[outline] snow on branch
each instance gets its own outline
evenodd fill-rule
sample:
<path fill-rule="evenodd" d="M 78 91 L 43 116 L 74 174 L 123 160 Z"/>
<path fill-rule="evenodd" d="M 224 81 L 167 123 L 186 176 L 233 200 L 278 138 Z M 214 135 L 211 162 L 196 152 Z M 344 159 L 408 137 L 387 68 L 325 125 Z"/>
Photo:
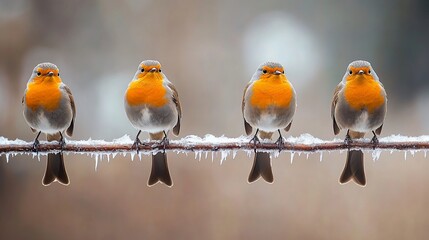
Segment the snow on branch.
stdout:
<path fill-rule="evenodd" d="M 281 151 L 294 152 L 303 152 L 307 153 L 351 149 L 374 150 L 429 150 L 429 136 L 411 137 L 396 135 L 380 138 L 377 145 L 371 144 L 369 139 L 356 140 L 347 146 L 342 139 L 336 139 L 328 141 L 322 140 L 314 137 L 309 134 L 303 134 L 298 137 L 290 137 L 286 138 Z M 178 140 L 170 140 L 165 147 L 166 151 L 187 152 L 202 152 L 235 151 L 242 150 L 253 151 L 255 147 L 254 143 L 250 141 L 250 137 L 246 137 L 242 136 L 237 138 L 217 137 L 211 135 L 207 135 L 203 138 L 191 135 Z M 90 140 L 82 141 L 66 140 L 66 144 L 62 150 L 66 153 L 79 153 L 96 154 L 103 153 L 107 154 L 126 153 L 135 153 L 137 150 L 132 148 L 133 140 L 127 135 L 109 142 L 102 140 Z M 33 143 L 20 140 L 9 140 L 0 136 L 0 155 L 11 154 L 34 154 L 33 149 Z M 152 154 L 164 149 L 157 141 L 142 141 L 143 145 L 139 145 L 139 151 L 144 154 Z M 56 142 L 52 142 L 40 141 L 38 153 L 43 154 L 62 151 L 60 145 Z M 257 151 L 278 152 L 279 148 L 273 141 L 261 141 L 256 147 Z"/>

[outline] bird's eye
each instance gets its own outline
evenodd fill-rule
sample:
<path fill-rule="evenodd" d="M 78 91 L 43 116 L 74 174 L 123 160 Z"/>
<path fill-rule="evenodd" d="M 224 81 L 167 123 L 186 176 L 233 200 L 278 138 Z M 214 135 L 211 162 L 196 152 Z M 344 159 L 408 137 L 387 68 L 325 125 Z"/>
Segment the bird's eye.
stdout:
<path fill-rule="evenodd" d="M 368 70 L 369 75 L 371 72 L 371 70 Z"/>
<path fill-rule="evenodd" d="M 60 73 L 58 73 L 57 76 L 60 76 Z"/>
<path fill-rule="evenodd" d="M 282 71 L 282 75 L 283 74 L 286 72 Z"/>
<path fill-rule="evenodd" d="M 352 70 L 350 70 L 349 73 L 351 76 L 353 74 Z"/>
<path fill-rule="evenodd" d="M 38 71 L 37 74 L 39 77 L 41 74 L 41 72 Z"/>
<path fill-rule="evenodd" d="M 141 72 L 144 72 L 144 68 L 143 69 L 142 67 Z"/>
<path fill-rule="evenodd" d="M 263 72 L 264 74 L 267 73 L 267 70 L 264 69 Z"/>
<path fill-rule="evenodd" d="M 159 69 L 159 72 L 161 72 L 161 69 Z"/>

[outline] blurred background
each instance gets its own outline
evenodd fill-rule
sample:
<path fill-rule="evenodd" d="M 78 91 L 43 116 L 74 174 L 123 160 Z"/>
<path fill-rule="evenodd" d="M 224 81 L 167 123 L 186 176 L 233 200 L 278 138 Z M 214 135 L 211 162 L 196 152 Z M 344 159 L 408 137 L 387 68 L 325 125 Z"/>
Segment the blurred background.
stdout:
<path fill-rule="evenodd" d="M 133 138 L 137 132 L 128 121 L 123 106 L 123 95 L 140 62 L 148 58 L 161 61 L 165 73 L 178 90 L 183 110 L 181 137 L 192 134 L 237 137 L 244 134 L 241 107 L 242 92 L 258 65 L 266 61 L 278 61 L 285 66 L 287 76 L 297 91 L 298 107 L 291 130 L 285 137 L 309 133 L 321 139 L 333 139 L 330 109 L 332 94 L 350 62 L 357 59 L 365 59 L 372 63 L 388 93 L 389 105 L 382 136 L 397 134 L 413 136 L 429 134 L 429 80 L 429 3 L 425 1 L 380 0 L 344 1 L 237 0 L 204 1 L 194 0 L 178 1 L 132 0 L 114 1 L 0 0 L 0 136 L 32 141 L 35 136 L 25 122 L 22 113 L 21 98 L 32 70 L 37 63 L 49 61 L 59 65 L 63 81 L 72 89 L 78 111 L 73 139 L 104 139 L 109 141 L 127 134 Z M 0 157 L 0 239 L 292 239 L 427 239 L 429 226 L 429 187 L 429 160 L 420 152 L 404 161 L 404 152 L 382 153 L 379 161 L 372 161 L 370 152 L 366 153 L 367 186 L 362 188 L 352 183 L 340 186 L 338 181 L 347 153 L 325 153 L 321 162 L 318 154 L 296 156 L 292 165 L 289 153 L 283 153 L 272 161 L 275 181 L 272 185 L 259 181 L 251 185 L 246 182 L 253 158 L 240 151 L 235 159 L 229 158 L 220 166 L 220 158 L 196 160 L 193 154 L 169 154 L 170 171 L 175 185 L 171 189 L 159 184 L 150 188 L 146 186 L 151 164 L 147 156 L 140 161 L 121 156 L 99 163 L 98 170 L 94 170 L 95 161 L 85 155 L 66 155 L 66 163 L 71 183 L 67 188 L 56 183 L 44 188 L 40 182 L 45 169 L 45 157 L 40 161 L 29 156 L 16 156 L 7 163 L 4 156 Z"/>

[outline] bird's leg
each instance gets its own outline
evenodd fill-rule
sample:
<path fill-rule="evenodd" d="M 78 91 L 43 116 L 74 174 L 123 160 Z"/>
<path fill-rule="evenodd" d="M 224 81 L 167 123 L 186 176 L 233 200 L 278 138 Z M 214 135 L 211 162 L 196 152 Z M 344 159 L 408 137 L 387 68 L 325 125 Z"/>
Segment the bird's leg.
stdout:
<path fill-rule="evenodd" d="M 169 143 L 169 138 L 168 140 L 167 135 L 165 131 L 163 131 L 164 135 L 163 139 L 161 140 L 160 144 L 163 145 L 163 150 L 165 154 L 166 145 L 170 144 Z"/>
<path fill-rule="evenodd" d="M 372 140 L 371 138 L 371 143 L 373 143 L 375 145 L 379 143 L 379 141 L 377 137 L 375 132 L 373 131 L 372 130 L 373 136 Z"/>
<path fill-rule="evenodd" d="M 276 143 L 279 150 L 279 153 L 283 148 L 284 144 L 284 140 L 281 134 L 280 128 L 278 131 L 279 135 L 279 136 L 275 143 Z"/>
<path fill-rule="evenodd" d="M 255 134 L 253 138 L 248 142 L 251 143 L 253 142 L 254 144 L 254 150 L 256 153 L 256 148 L 258 143 L 259 145 L 260 141 L 257 135 L 259 131 L 259 129 L 257 129 Z"/>
<path fill-rule="evenodd" d="M 41 133 L 41 132 L 40 130 L 36 137 L 33 144 L 32 150 L 37 153 L 38 151 L 39 145 L 39 141 L 38 139 Z"/>
<path fill-rule="evenodd" d="M 136 136 L 135 140 L 132 146 L 132 149 L 136 149 L 137 153 L 139 153 L 139 145 L 141 145 L 142 144 L 139 138 L 139 136 L 141 132 L 141 131 L 140 129 Z"/>
<path fill-rule="evenodd" d="M 351 130 L 347 130 L 347 133 L 344 141 L 346 145 L 348 145 L 352 143 L 353 142 L 349 134 L 349 131 Z"/>
<path fill-rule="evenodd" d="M 65 145 L 65 139 L 62 134 L 63 133 L 59 132 L 60 136 L 61 137 L 59 141 L 61 149 L 61 151 L 64 149 Z"/>

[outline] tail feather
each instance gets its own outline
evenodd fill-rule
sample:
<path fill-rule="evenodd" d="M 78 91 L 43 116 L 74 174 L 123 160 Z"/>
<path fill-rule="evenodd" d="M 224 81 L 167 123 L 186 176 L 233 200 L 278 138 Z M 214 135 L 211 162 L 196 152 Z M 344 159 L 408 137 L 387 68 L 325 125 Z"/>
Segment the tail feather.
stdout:
<path fill-rule="evenodd" d="M 50 184 L 56 180 L 60 183 L 65 185 L 69 185 L 69 180 L 65 167 L 63 155 L 62 153 L 57 153 L 53 154 L 48 154 L 47 161 L 47 165 L 44 177 L 43 176 L 42 184 L 46 186 L 50 185 Z M 53 140 L 59 141 L 61 138 L 59 134 L 55 134 L 53 135 L 47 135 L 47 140 L 50 141 L 55 141 Z"/>
<path fill-rule="evenodd" d="M 167 162 L 167 157 L 165 152 L 159 152 L 154 155 L 152 155 L 152 167 L 150 177 L 148 183 L 149 187 L 155 184 L 160 181 L 170 187 L 173 185 L 170 175 Z"/>
<path fill-rule="evenodd" d="M 251 183 L 257 180 L 261 177 L 266 181 L 269 183 L 272 183 L 274 179 L 273 180 L 273 175 L 272 171 L 271 164 L 270 154 L 266 152 L 256 152 L 253 165 L 250 173 L 248 178 L 248 182 Z"/>
<path fill-rule="evenodd" d="M 353 179 L 356 183 L 362 186 L 366 186 L 366 179 L 364 169 L 364 159 L 363 152 L 360 150 L 352 150 L 348 151 L 346 163 L 343 171 L 339 181 L 340 181 L 341 184 L 347 183 L 349 181 Z"/>

